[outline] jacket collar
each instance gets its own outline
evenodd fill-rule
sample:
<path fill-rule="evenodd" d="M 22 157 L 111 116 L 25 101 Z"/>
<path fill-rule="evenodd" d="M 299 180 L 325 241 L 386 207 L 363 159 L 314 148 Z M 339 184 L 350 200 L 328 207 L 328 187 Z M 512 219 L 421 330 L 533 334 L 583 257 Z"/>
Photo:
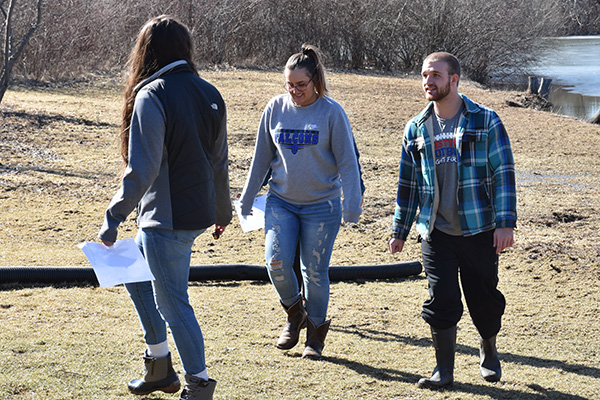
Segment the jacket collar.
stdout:
<path fill-rule="evenodd" d="M 421 125 L 428 119 L 432 116 L 433 112 L 433 102 L 430 102 L 425 109 L 421 111 L 421 113 L 416 116 L 415 119 L 417 125 Z M 462 99 L 465 106 L 465 113 L 478 113 L 481 109 L 479 106 L 464 95 L 459 93 L 460 98 Z"/>
<path fill-rule="evenodd" d="M 143 87 L 149 83 L 163 75 L 164 75 L 174 70 L 178 67 L 185 65 L 188 69 L 192 69 L 185 60 L 179 60 L 169 64 L 162 68 L 152 75 L 146 79 L 135 86 L 134 91 L 136 93 Z"/>

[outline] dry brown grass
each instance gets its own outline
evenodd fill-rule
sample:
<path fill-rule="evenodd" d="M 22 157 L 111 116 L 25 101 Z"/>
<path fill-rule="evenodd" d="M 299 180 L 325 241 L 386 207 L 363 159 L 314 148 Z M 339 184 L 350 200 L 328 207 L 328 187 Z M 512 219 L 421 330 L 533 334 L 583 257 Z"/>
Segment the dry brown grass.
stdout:
<path fill-rule="evenodd" d="M 413 382 L 433 369 L 433 354 L 427 328 L 419 316 L 420 306 L 428 294 L 423 276 L 394 281 L 335 283 L 332 287 L 330 314 L 334 320 L 322 363 L 299 360 L 300 347 L 286 353 L 272 347 L 283 317 L 270 284 L 247 282 L 208 282 L 191 284 L 190 294 L 207 338 L 207 358 L 211 374 L 220 382 L 216 398 L 239 399 L 568 399 L 598 398 L 600 383 L 599 287 L 600 267 L 600 192 L 600 127 L 558 115 L 506 106 L 517 93 L 486 90 L 464 81 L 460 91 L 499 112 L 510 133 L 517 165 L 519 221 L 515 247 L 501 255 L 500 286 L 509 303 L 499 341 L 504 367 L 504 382 L 492 386 L 478 378 L 476 334 L 466 314 L 460 325 L 455 389 L 438 394 L 417 389 Z M 0 109 L 0 266 L 88 265 L 76 243 L 95 239 L 106 207 L 118 185 L 118 115 L 122 100 L 116 85 L 96 83 L 57 88 L 17 87 L 8 92 Z M 112 288 L 3 285 L 0 289 L 0 317 L 3 322 L 0 351 L 0 399 L 115 399 L 128 397 L 122 384 L 138 372 L 142 344 L 137 322 L 123 288 Z M 359 223 L 342 226 L 331 263 L 340 265 L 385 263 L 421 259 L 414 232 L 401 256 L 391 256 L 386 249 L 394 203 L 400 140 L 405 121 L 424 107 L 418 79 L 333 72 L 330 76 L 332 95 L 348 111 L 359 148 L 366 187 L 364 213 Z M 228 106 L 232 196 L 240 193 L 250 164 L 258 119 L 269 97 L 281 92 L 281 75 L 270 71 L 206 71 L 201 74 L 221 90 Z M 263 264 L 263 232 L 243 234 L 235 220 L 219 241 L 203 234 L 194 247 L 193 264 L 236 263 Z M 119 234 L 121 238 L 134 236 L 136 226 L 129 220 Z M 167 395 L 148 398 L 176 398 Z"/>

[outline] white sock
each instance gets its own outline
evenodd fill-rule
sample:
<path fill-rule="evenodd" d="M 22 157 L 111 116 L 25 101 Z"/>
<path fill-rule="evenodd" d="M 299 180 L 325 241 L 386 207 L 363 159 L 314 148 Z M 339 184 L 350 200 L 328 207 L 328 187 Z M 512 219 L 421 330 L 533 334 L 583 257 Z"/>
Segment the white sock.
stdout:
<path fill-rule="evenodd" d="M 166 357 L 169 353 L 168 341 L 166 340 L 162 342 L 157 344 L 151 345 L 152 344 L 147 344 L 147 352 L 148 356 L 156 358 L 162 358 Z"/>
<path fill-rule="evenodd" d="M 197 374 L 193 374 L 194 377 L 197 377 L 205 381 L 207 381 L 209 380 L 209 376 L 206 367 L 203 371 Z"/>

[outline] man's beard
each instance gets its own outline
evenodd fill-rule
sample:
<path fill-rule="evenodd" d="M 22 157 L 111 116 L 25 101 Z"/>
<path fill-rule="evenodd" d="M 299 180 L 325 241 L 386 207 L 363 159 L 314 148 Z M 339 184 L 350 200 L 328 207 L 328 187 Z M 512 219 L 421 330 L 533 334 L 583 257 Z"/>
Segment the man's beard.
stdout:
<path fill-rule="evenodd" d="M 437 92 L 434 94 L 430 94 L 426 92 L 425 93 L 426 99 L 430 101 L 439 101 L 443 99 L 449 94 L 451 89 L 450 90 L 451 84 L 450 79 L 448 79 L 447 84 L 441 87 L 436 85 Z"/>

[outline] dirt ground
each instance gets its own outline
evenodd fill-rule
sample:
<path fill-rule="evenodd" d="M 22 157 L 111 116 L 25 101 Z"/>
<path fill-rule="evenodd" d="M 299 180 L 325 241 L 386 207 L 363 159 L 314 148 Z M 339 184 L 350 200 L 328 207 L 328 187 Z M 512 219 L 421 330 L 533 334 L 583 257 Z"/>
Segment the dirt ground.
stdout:
<path fill-rule="evenodd" d="M 106 206 L 119 184 L 118 126 L 121 101 L 117 77 L 58 87 L 13 87 L 1 105 L 0 138 L 0 265 L 50 265 L 55 266 L 88 265 L 76 243 L 95 240 Z M 522 100 L 520 93 L 485 90 L 469 82 L 462 82 L 461 90 L 473 99 L 496 110 L 504 121 L 512 141 L 517 171 L 519 225 L 516 234 L 516 245 L 503 257 L 520 268 L 543 265 L 544 273 L 559 274 L 564 270 L 598 275 L 600 256 L 598 221 L 600 127 L 566 117 L 532 109 L 512 107 L 508 105 Z M 359 223 L 344 226 L 339 235 L 333 257 L 333 265 L 378 264 L 418 258 L 418 246 L 411 246 L 399 257 L 389 255 L 386 248 L 395 196 L 399 147 L 405 122 L 425 106 L 417 78 L 331 73 L 329 77 L 331 95 L 344 106 L 351 120 L 359 149 L 366 188 L 363 217 Z M 282 91 L 280 74 L 273 71 L 204 71 L 202 75 L 221 90 L 228 106 L 232 198 L 240 194 L 251 160 L 257 122 L 269 97 Z M 208 235 L 201 236 L 195 248 L 193 264 L 234 263 L 263 264 L 262 231 L 242 234 L 236 218 L 218 243 Z M 133 236 L 136 230 L 132 220 L 120 232 L 120 238 Z"/>
<path fill-rule="evenodd" d="M 221 398 L 298 398 L 531 399 L 578 400 L 597 397 L 598 382 L 600 289 L 600 162 L 600 126 L 530 108 L 513 107 L 522 100 L 521 93 L 489 90 L 465 80 L 459 89 L 472 99 L 496 110 L 507 126 L 516 162 L 519 218 L 515 246 L 500 255 L 500 287 L 508 301 L 500 340 L 506 378 L 501 385 L 482 385 L 476 367 L 477 352 L 472 325 L 462 321 L 456 377 L 459 386 L 454 392 L 430 393 L 417 390 L 413 382 L 431 369 L 432 355 L 427 329 L 417 314 L 428 292 L 423 276 L 408 280 L 339 283 L 334 285 L 330 312 L 336 322 L 329 339 L 327 362 L 303 365 L 299 376 L 297 355 L 274 352 L 271 343 L 280 328 L 281 316 L 271 286 L 240 282 L 192 284 L 190 294 L 210 338 L 207 342 L 210 367 L 220 381 Z M 117 188 L 120 163 L 117 139 L 121 101 L 120 77 L 103 77 L 90 81 L 50 87 L 12 87 L 0 106 L 0 266 L 89 266 L 77 243 L 95 241 L 107 205 Z M 122 384 L 138 366 L 141 339 L 124 289 L 25 287 L 8 285 L 0 288 L 0 314 L 12 335 L 0 336 L 0 367 L 15 372 L 2 378 L 6 398 L 68 398 L 97 398 L 99 390 L 107 390 L 105 398 L 123 398 Z M 400 145 L 405 122 L 425 106 L 418 78 L 366 74 L 330 73 L 331 94 L 347 111 L 356 137 L 366 188 L 363 214 L 359 223 L 342 226 L 333 253 L 332 265 L 375 265 L 421 259 L 414 229 L 401 255 L 391 255 L 386 248 L 394 209 Z M 220 89 L 228 105 L 231 195 L 240 195 L 251 162 L 258 119 L 269 98 L 283 91 L 280 72 L 229 70 L 204 71 L 200 74 Z M 236 216 L 219 241 L 205 233 L 195 243 L 192 264 L 263 264 L 263 232 L 242 233 Z M 136 230 L 133 217 L 122 226 L 119 238 L 133 237 Z M 302 393 L 293 389 L 299 383 L 319 391 Z M 239 315 L 256 316 L 239 324 Z M 290 371 L 292 378 L 277 373 Z M 250 379 L 261 383 L 248 386 Z"/>

